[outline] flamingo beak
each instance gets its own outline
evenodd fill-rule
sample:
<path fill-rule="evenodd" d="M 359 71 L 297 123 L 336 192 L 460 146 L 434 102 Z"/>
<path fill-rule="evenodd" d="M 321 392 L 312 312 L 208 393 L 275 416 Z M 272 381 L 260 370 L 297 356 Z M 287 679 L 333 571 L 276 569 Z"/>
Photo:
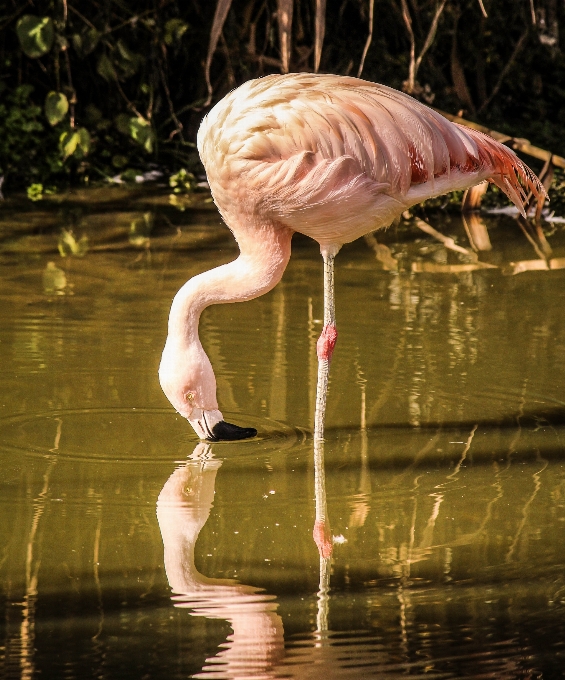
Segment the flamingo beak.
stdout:
<path fill-rule="evenodd" d="M 233 441 L 251 438 L 257 435 L 257 430 L 254 428 L 244 428 L 227 422 L 223 420 L 223 416 L 219 410 L 205 410 L 196 407 L 192 411 L 188 419 L 193 428 L 201 440 L 212 442 L 225 441 Z"/>

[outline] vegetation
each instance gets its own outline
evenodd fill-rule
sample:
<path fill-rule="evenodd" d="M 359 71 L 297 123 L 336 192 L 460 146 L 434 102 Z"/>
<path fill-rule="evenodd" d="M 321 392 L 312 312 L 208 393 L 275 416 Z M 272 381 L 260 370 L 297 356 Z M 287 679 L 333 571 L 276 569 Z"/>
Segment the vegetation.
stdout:
<path fill-rule="evenodd" d="M 211 104 L 236 85 L 249 78 L 282 71 L 314 70 L 357 75 L 403 89 L 435 107 L 465 116 L 512 135 L 525 137 L 557 154 L 565 155 L 565 58 L 562 50 L 565 4 L 554 0 L 326 0 L 217 0 L 217 5 L 194 0 L 185 3 L 178 0 L 91 0 L 79 3 L 66 0 L 6 0 L 0 9 L 0 176 L 4 176 L 4 191 L 27 188 L 31 197 L 38 197 L 51 186 L 120 176 L 131 178 L 148 169 L 165 168 L 170 172 L 184 171 L 177 186 L 190 184 L 200 171 L 194 141 L 200 119 Z"/>

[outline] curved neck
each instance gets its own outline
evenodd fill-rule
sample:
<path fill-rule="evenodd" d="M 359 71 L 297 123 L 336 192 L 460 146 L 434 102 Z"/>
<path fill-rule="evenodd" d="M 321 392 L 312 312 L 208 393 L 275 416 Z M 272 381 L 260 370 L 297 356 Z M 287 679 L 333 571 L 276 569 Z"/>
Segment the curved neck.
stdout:
<path fill-rule="evenodd" d="M 236 260 L 195 276 L 180 288 L 174 299 L 170 310 L 168 331 L 169 339 L 176 339 L 183 344 L 189 344 L 198 340 L 198 325 L 201 312 L 211 304 L 240 302 L 255 298 L 271 290 L 280 280 L 289 260 L 292 231 L 285 227 L 267 224 L 262 226 L 253 225 L 245 229 L 238 230 L 236 238 L 240 249 L 240 255 Z"/>

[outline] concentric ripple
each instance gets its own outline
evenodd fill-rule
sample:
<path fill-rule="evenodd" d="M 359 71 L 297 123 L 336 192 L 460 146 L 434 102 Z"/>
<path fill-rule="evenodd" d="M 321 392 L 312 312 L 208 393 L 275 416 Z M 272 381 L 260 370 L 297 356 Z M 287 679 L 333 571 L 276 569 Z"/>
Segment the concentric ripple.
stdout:
<path fill-rule="evenodd" d="M 89 460 L 98 462 L 143 463 L 183 458 L 190 455 L 199 442 L 186 421 L 166 408 L 123 408 L 110 408 L 61 409 L 34 413 L 22 413 L 0 419 L 0 440 L 2 448 L 18 455 L 35 456 L 54 456 L 77 460 Z M 276 450 L 289 447 L 302 440 L 304 436 L 300 431 L 270 419 L 245 416 L 246 424 L 257 428 L 259 435 L 252 440 L 214 444 L 210 445 L 217 456 Z M 238 415 L 226 414 L 227 419 L 238 420 Z"/>

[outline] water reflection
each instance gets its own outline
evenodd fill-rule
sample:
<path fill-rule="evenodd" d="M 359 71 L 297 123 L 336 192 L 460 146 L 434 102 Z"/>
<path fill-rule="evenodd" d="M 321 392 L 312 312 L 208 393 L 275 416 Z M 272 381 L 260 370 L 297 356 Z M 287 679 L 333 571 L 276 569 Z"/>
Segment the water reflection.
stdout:
<path fill-rule="evenodd" d="M 479 252 L 484 252 L 492 250 L 492 246 L 487 227 L 484 220 L 477 211 L 463 213 L 462 218 L 463 225 L 467 234 L 470 244 L 474 251 Z"/>
<path fill-rule="evenodd" d="M 493 677 L 510 680 L 534 676 L 543 663 L 519 636 L 527 600 L 534 596 L 539 612 L 546 610 L 553 621 L 559 614 L 552 603 L 562 596 L 563 578 L 557 571 L 537 579 L 542 562 L 533 555 L 548 548 L 550 525 L 543 518 L 543 496 L 560 498 L 561 479 L 547 476 L 549 459 L 531 449 L 533 440 L 544 429 L 547 441 L 559 444 L 558 424 L 536 424 L 524 413 L 513 426 L 477 423 L 466 429 L 429 428 L 406 437 L 367 429 L 360 433 L 342 433 L 338 441 L 326 442 L 324 493 L 317 495 L 320 517 L 334 511 L 341 529 L 347 509 L 353 509 L 345 526 L 348 541 L 320 561 L 319 590 L 308 633 L 287 637 L 284 654 L 282 621 L 273 598 L 252 587 L 226 579 L 209 579 L 194 567 L 194 544 L 211 510 L 217 473 L 222 463 L 202 444 L 187 463 L 174 472 L 159 496 L 158 516 L 165 546 L 165 566 L 177 606 L 190 608 L 192 615 L 228 621 L 234 630 L 220 652 L 207 660 L 200 678 L 212 672 L 219 678 L 248 677 L 381 677 L 383 673 L 413 678 L 425 672 L 432 677 Z M 232 554 L 220 535 L 218 547 Z M 333 589 L 329 591 L 330 571 L 335 568 Z M 233 512 L 229 505 L 223 505 L 223 512 Z"/>
<path fill-rule="evenodd" d="M 25 538 L 25 554 L 23 598 L 7 611 L 7 622 L 15 632 L 6 640 L 6 669 L 13 670 L 21 680 L 31 680 L 36 674 L 36 626 L 39 574 L 41 563 L 41 552 L 43 533 L 40 528 L 48 500 L 48 493 L 52 476 L 57 462 L 57 458 L 62 432 L 62 420 L 58 417 L 56 431 L 49 452 L 40 490 L 33 499 L 33 508 L 29 529 Z"/>
<path fill-rule="evenodd" d="M 316 635 L 322 635 L 328 631 L 328 621 L 330 578 L 333 547 L 333 542 L 327 506 L 326 481 L 326 476 L 324 460 L 324 440 L 314 438 L 314 467 L 315 477 L 314 481 L 315 493 L 315 520 L 313 532 L 313 537 L 319 551 L 319 561 L 320 577 L 319 581 Z"/>
<path fill-rule="evenodd" d="M 214 500 L 216 475 L 223 462 L 213 456 L 210 444 L 199 443 L 187 463 L 180 466 L 169 477 L 159 495 L 157 503 L 157 516 L 164 547 L 164 564 L 175 607 L 190 609 L 190 615 L 228 621 L 233 631 L 227 638 L 222 650 L 207 660 L 199 677 L 233 678 L 237 677 L 268 678 L 278 677 L 285 653 L 283 623 L 274 597 L 253 586 L 241 584 L 232 579 L 209 578 L 200 573 L 195 566 L 195 547 L 199 534 L 209 517 Z M 311 655 L 306 663 L 320 662 L 320 650 L 331 645 L 328 620 L 332 541 L 327 511 L 322 442 L 317 442 L 315 454 L 316 476 L 316 522 L 313 534 L 320 553 L 320 572 L 317 602 L 316 628 L 310 641 Z M 334 663 L 338 661 L 340 653 L 339 647 L 332 656 Z M 302 677 L 304 669 L 297 675 L 293 672 L 291 677 Z M 294 672 L 303 667 L 301 662 Z"/>
<path fill-rule="evenodd" d="M 316 247 L 297 239 L 291 263 L 278 290 L 246 305 L 216 307 L 203 318 L 203 340 L 217 368 L 228 411 L 247 415 L 264 436 L 238 447 L 199 452 L 177 470 L 161 493 L 158 510 L 166 553 L 167 584 L 155 501 L 175 459 L 183 459 L 195 444 L 165 403 L 155 378 L 166 312 L 163 303 L 189 275 L 232 256 L 233 243 L 211 212 L 168 223 L 158 210 L 149 234 L 146 206 L 132 212 L 109 212 L 59 224 L 37 205 L 27 227 L 15 213 L 4 213 L 2 249 L 1 323 L 0 486 L 0 599 L 4 624 L 0 636 L 0 677 L 180 679 L 192 675 L 313 678 L 413 676 L 524 678 L 562 676 L 565 659 L 565 469 L 564 465 L 565 305 L 565 228 L 545 229 L 551 254 L 533 230 L 528 240 L 513 221 L 479 217 L 469 226 L 479 258 L 493 267 L 479 270 L 467 254 L 398 227 L 343 249 L 337 272 L 337 314 L 341 333 L 332 364 L 325 440 L 314 456 L 310 437 L 316 384 L 316 340 L 321 329 L 320 269 Z M 461 219 L 447 216 L 433 224 L 461 246 L 468 246 Z M 311 536 L 316 520 L 325 522 L 320 537 L 321 556 Z M 85 234 L 89 238 L 85 257 L 71 254 Z M 239 576 L 243 584 L 202 575 Z M 64 260 L 58 253 L 58 234 L 65 239 Z M 15 236 L 26 228 L 26 248 Z"/>
<path fill-rule="evenodd" d="M 157 502 L 157 515 L 164 546 L 165 571 L 173 594 L 174 606 L 191 609 L 191 615 L 228 621 L 234 631 L 228 637 L 223 650 L 207 660 L 202 672 L 202 678 L 212 673 L 217 677 L 227 678 L 242 677 L 265 678 L 273 677 L 271 672 L 284 655 L 284 644 L 282 619 L 276 612 L 278 606 L 273 597 L 252 586 L 240 584 L 230 579 L 209 578 L 201 574 L 195 567 L 195 546 L 199 533 L 209 517 L 213 502 L 216 476 L 222 462 L 213 456 L 209 445 L 201 443 L 196 447 L 188 462 L 175 470 L 164 485 Z"/>
<path fill-rule="evenodd" d="M 68 284 L 65 272 L 60 268 L 56 266 L 54 262 L 49 261 L 43 273 L 43 290 L 48 295 L 64 295 Z"/>

